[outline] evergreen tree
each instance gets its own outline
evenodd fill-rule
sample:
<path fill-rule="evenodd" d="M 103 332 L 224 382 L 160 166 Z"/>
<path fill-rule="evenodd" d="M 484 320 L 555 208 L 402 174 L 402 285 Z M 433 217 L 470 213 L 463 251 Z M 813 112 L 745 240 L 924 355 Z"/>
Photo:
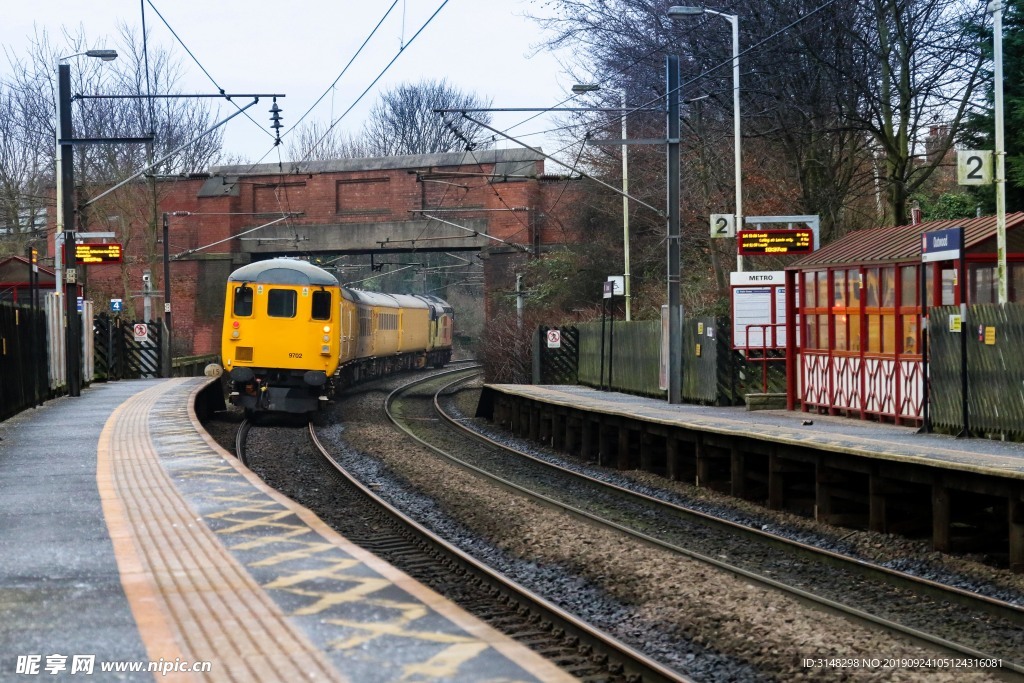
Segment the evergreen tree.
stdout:
<path fill-rule="evenodd" d="M 1004 143 L 1006 154 L 1006 211 L 1011 212 L 1024 210 L 1024 0 L 1005 0 L 1002 22 L 1003 30 L 1002 42 L 1004 118 Z M 971 113 L 961 137 L 961 146 L 967 149 L 995 150 L 993 55 L 992 25 L 976 26 L 979 43 L 988 60 L 988 75 L 985 91 L 985 110 Z M 995 190 L 994 185 L 971 187 L 970 191 L 982 207 L 984 213 L 991 214 L 995 212 Z"/>

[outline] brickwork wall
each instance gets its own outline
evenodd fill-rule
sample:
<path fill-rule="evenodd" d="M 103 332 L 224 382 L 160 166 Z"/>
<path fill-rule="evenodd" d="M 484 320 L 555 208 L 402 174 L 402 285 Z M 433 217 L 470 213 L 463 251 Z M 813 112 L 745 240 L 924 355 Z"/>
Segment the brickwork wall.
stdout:
<path fill-rule="evenodd" d="M 98 311 L 109 310 L 110 298 L 122 298 L 126 307 L 122 317 L 143 318 L 142 273 L 148 267 L 152 273 L 152 317 L 163 316 L 163 274 L 162 213 L 183 212 L 191 215 L 169 216 L 169 253 L 180 256 L 170 261 L 174 356 L 218 353 L 226 275 L 249 259 L 240 241 L 231 237 L 290 211 L 303 214 L 288 220 L 295 225 L 323 225 L 422 220 L 424 209 L 449 209 L 436 215 L 455 224 L 470 219 L 485 219 L 489 235 L 535 250 L 578 240 L 566 227 L 573 202 L 572 185 L 538 179 L 544 168 L 539 160 L 519 165 L 516 173 L 523 176 L 492 183 L 493 164 L 464 163 L 442 167 L 424 166 L 301 173 L 280 173 L 268 165 L 240 178 L 225 169 L 222 176 L 159 180 L 155 231 L 147 184 L 129 185 L 91 209 L 85 230 L 116 230 L 124 247 L 124 264 L 87 267 L 87 291 Z M 514 266 L 504 265 L 485 280 L 503 288 Z M 528 258 L 495 242 L 495 265 L 503 259 Z M 437 235 L 459 235 L 459 229 L 438 223 Z M 214 246 L 191 253 L 183 253 L 208 245 Z"/>

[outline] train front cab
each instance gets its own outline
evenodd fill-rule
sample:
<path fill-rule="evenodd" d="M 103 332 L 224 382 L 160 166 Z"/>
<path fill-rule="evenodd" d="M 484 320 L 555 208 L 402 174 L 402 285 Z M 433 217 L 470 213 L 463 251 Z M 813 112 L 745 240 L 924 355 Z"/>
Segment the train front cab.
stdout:
<path fill-rule="evenodd" d="M 332 393 L 332 377 L 338 365 L 341 338 L 339 297 L 336 279 L 319 269 L 312 270 L 290 263 L 283 265 L 270 261 L 251 264 L 238 270 L 229 277 L 221 358 L 231 383 L 229 396 L 232 403 L 252 412 L 308 413 L 316 410 Z"/>

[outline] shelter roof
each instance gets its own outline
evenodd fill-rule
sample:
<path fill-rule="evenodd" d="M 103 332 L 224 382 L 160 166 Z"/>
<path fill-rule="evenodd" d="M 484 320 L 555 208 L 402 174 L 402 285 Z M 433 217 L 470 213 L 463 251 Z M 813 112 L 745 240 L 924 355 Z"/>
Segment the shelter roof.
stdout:
<path fill-rule="evenodd" d="M 963 226 L 965 233 L 965 249 L 971 250 L 996 237 L 996 216 L 983 216 L 978 218 L 932 221 L 911 225 L 861 230 L 846 235 L 786 267 L 787 270 L 802 270 L 818 267 L 846 265 L 883 264 L 920 260 L 921 252 L 921 237 L 923 233 Z M 1006 215 L 1006 229 L 1008 233 L 1024 224 L 1024 211 Z"/>
<path fill-rule="evenodd" d="M 29 278 L 30 266 L 28 259 L 25 257 L 16 255 L 5 258 L 0 258 L 0 282 L 9 283 L 28 283 Z M 39 280 L 40 284 L 48 284 L 52 285 L 55 281 L 54 271 L 52 269 L 39 265 Z"/>

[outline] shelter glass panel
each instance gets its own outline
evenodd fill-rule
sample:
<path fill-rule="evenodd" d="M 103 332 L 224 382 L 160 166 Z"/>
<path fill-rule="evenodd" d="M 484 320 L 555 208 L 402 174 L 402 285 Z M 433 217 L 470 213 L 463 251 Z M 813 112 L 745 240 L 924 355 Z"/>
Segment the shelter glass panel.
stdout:
<path fill-rule="evenodd" d="M 893 307 L 895 304 L 895 267 L 892 266 L 881 269 L 880 294 L 880 305 L 883 307 Z"/>
<path fill-rule="evenodd" d="M 900 268 L 901 294 L 901 307 L 915 307 L 919 306 L 917 291 L 918 291 L 918 270 L 917 266 L 904 266 Z"/>
<path fill-rule="evenodd" d="M 983 304 L 996 303 L 998 298 L 998 283 L 995 264 L 971 264 L 969 268 L 970 296 L 970 304 Z"/>
<path fill-rule="evenodd" d="M 855 311 L 848 315 L 849 326 L 848 333 L 849 333 L 848 346 L 848 350 L 853 351 L 860 351 L 861 347 L 861 316 Z"/>
<path fill-rule="evenodd" d="M 847 314 L 838 314 L 834 316 L 835 334 L 833 349 L 839 351 L 843 351 L 848 350 L 847 326 L 848 318 Z"/>
<path fill-rule="evenodd" d="M 877 268 L 869 268 L 865 270 L 866 290 L 865 306 L 869 308 L 877 308 L 880 304 L 879 290 L 880 280 L 880 270 Z"/>
<path fill-rule="evenodd" d="M 859 308 L 861 304 L 861 288 L 863 283 L 861 274 L 859 270 L 852 269 L 847 271 L 846 278 L 848 287 L 847 306 L 854 308 Z"/>
<path fill-rule="evenodd" d="M 872 353 L 880 353 L 882 346 L 881 342 L 882 332 L 882 316 L 875 314 L 869 314 L 867 317 L 867 352 Z"/>
<path fill-rule="evenodd" d="M 818 340 L 817 323 L 818 316 L 812 314 L 804 316 L 805 332 L 803 337 L 804 343 L 804 348 L 811 349 L 815 349 L 820 348 Z"/>
<path fill-rule="evenodd" d="M 941 306 L 955 305 L 956 270 L 952 269 L 943 269 L 941 272 L 941 298 L 942 296 Z"/>
<path fill-rule="evenodd" d="M 903 328 L 902 334 L 903 342 L 902 354 L 918 354 L 918 321 L 916 316 L 910 315 L 901 316 Z"/>
<path fill-rule="evenodd" d="M 816 272 L 803 272 L 803 306 L 806 308 L 815 308 L 815 301 L 816 285 L 815 280 Z"/>
<path fill-rule="evenodd" d="M 834 292 L 833 301 L 833 305 L 837 307 L 845 307 L 847 299 L 846 286 L 846 272 L 841 270 L 837 270 L 833 272 L 833 288 Z"/>
<path fill-rule="evenodd" d="M 1020 301 L 1024 301 L 1024 263 L 1012 263 L 1008 264 L 1009 274 L 1009 300 L 1015 302 Z"/>
<path fill-rule="evenodd" d="M 882 352 L 886 354 L 896 354 L 896 315 L 882 315 Z"/>

